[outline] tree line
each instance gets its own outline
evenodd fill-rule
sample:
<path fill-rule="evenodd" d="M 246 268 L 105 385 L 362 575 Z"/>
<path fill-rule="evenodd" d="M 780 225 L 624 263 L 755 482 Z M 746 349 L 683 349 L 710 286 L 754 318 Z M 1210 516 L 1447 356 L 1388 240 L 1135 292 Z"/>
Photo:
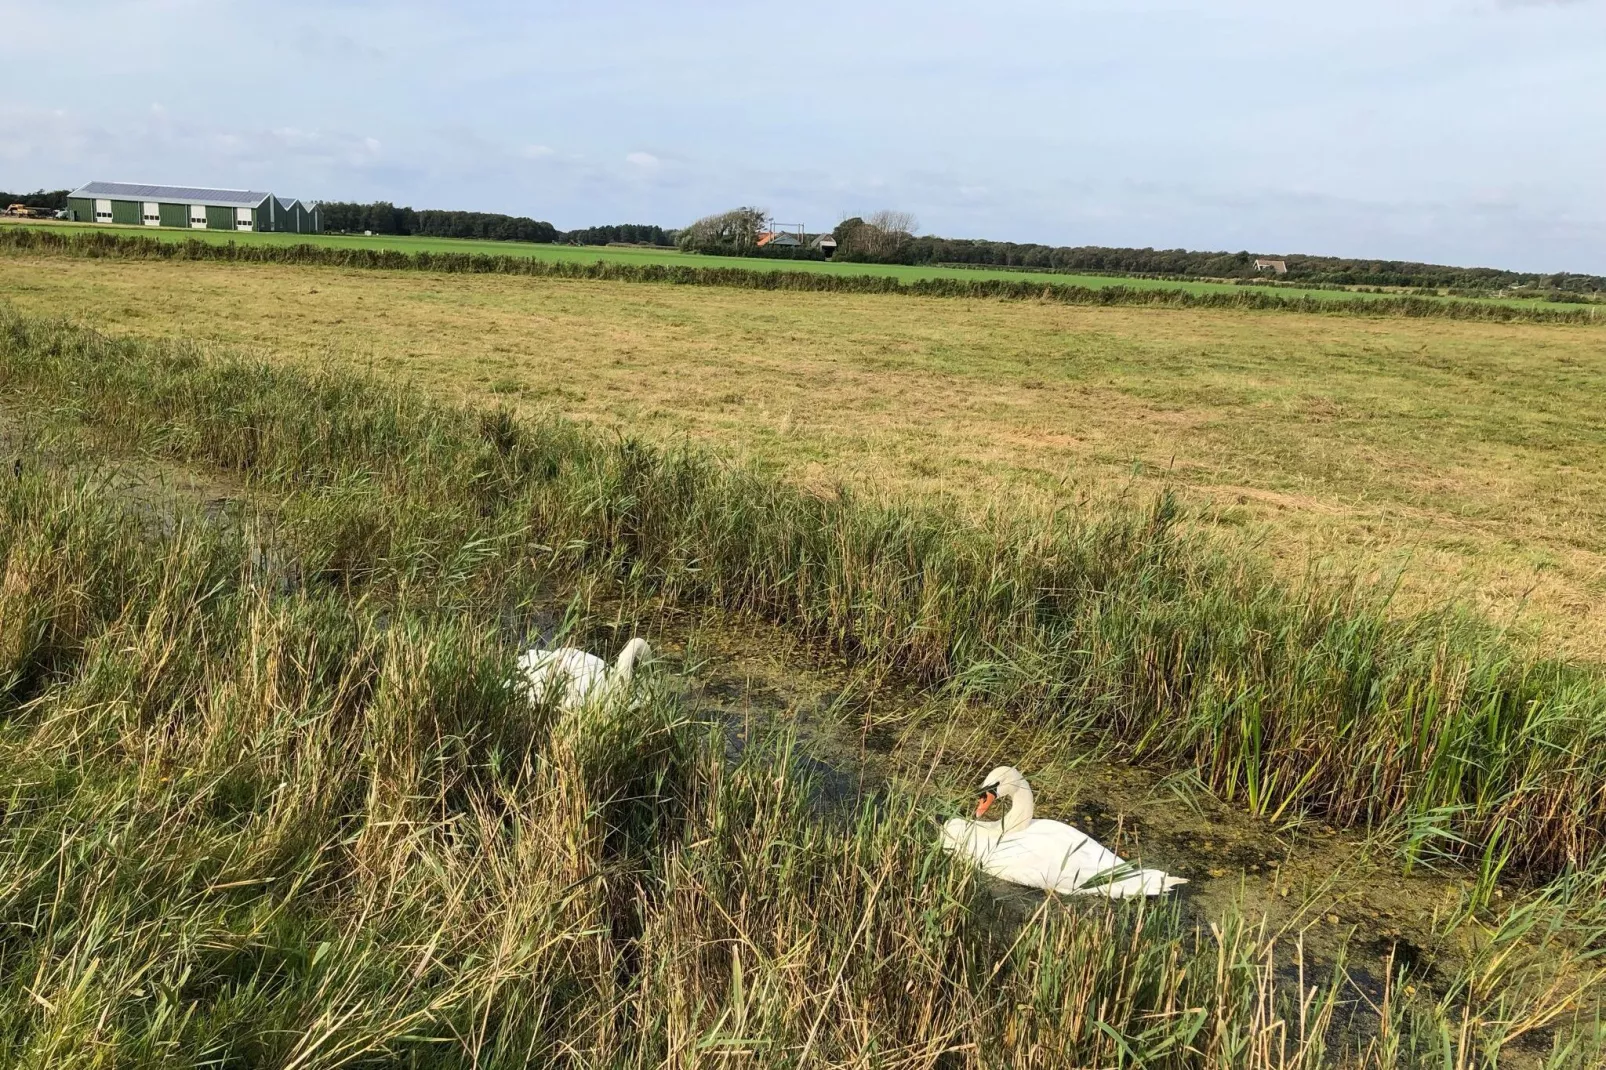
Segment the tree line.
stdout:
<path fill-rule="evenodd" d="M 477 239 L 482 240 L 595 245 L 622 243 L 672 246 L 673 234 L 653 224 L 623 224 L 596 226 L 564 232 L 545 221 L 496 213 L 442 210 L 417 210 L 382 201 L 370 203 L 320 202 L 324 231 Z"/>
<path fill-rule="evenodd" d="M 32 208 L 56 210 L 65 209 L 69 190 L 48 191 L 41 189 L 31 193 L 9 192 L 0 191 L 0 209 L 15 204 L 22 204 Z"/>
<path fill-rule="evenodd" d="M 1292 254 L 1116 248 L 1091 246 L 1071 247 L 926 236 L 912 237 L 896 251 L 897 262 L 916 264 L 955 264 L 1068 272 L 1204 278 L 1254 278 L 1265 274 L 1254 267 L 1257 259 L 1282 259 L 1288 271 L 1278 281 L 1355 286 L 1421 287 L 1472 290 L 1501 290 L 1526 287 L 1576 292 L 1606 291 L 1606 277 L 1564 273 L 1528 273 L 1486 268 L 1466 268 L 1413 262 Z"/>
<path fill-rule="evenodd" d="M 1341 287 L 1362 286 L 1446 290 L 1469 294 L 1518 289 L 1550 292 L 1553 297 L 1606 291 L 1606 277 L 1566 273 L 1527 273 L 1485 268 L 1464 268 L 1421 263 L 1304 255 L 1076 246 L 1061 246 L 915 235 L 916 221 L 909 213 L 886 210 L 868 216 L 847 218 L 829 232 L 836 244 L 832 259 L 866 263 L 967 266 L 1051 272 L 1186 279 L 1275 279 L 1280 282 Z M 773 250 L 757 242 L 774 225 L 763 208 L 743 207 L 701 218 L 678 233 L 682 250 L 717 255 L 824 259 L 828 254 L 812 246 L 812 240 L 824 235 L 806 235 L 803 249 Z M 1283 260 L 1287 273 L 1271 276 L 1254 265 L 1257 259 Z"/>
<path fill-rule="evenodd" d="M 645 224 L 618 224 L 583 228 L 560 233 L 560 240 L 568 244 L 591 245 L 606 245 L 612 243 L 641 244 L 671 248 L 675 243 L 676 232 L 657 225 Z"/>
<path fill-rule="evenodd" d="M 955 265 L 1053 272 L 1174 278 L 1227 279 L 1268 278 L 1267 272 L 1254 266 L 1259 259 L 1283 260 L 1287 273 L 1273 276 L 1279 282 L 1325 285 L 1444 289 L 1474 292 L 1525 289 L 1581 293 L 1606 292 L 1606 277 L 1567 273 L 1528 273 L 1486 268 L 1467 268 L 1412 262 L 1307 255 L 1088 246 L 1063 246 L 923 236 L 877 224 L 872 220 L 849 219 L 836 227 L 837 259 L 915 265 Z"/>
<path fill-rule="evenodd" d="M 558 232 L 550 222 L 495 213 L 437 210 L 416 210 L 410 207 L 399 207 L 389 202 L 379 201 L 371 203 L 323 202 L 319 205 L 324 231 L 497 240 L 549 243 L 557 240 Z"/>

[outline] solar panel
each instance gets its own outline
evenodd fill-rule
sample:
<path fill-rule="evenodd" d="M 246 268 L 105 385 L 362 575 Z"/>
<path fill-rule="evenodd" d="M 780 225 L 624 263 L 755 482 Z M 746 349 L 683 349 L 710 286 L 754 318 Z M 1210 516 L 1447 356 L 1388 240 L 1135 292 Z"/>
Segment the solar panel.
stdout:
<path fill-rule="evenodd" d="M 268 193 L 255 191 L 95 181 L 74 192 L 73 196 L 180 203 L 226 207 L 255 207 L 268 197 Z"/>

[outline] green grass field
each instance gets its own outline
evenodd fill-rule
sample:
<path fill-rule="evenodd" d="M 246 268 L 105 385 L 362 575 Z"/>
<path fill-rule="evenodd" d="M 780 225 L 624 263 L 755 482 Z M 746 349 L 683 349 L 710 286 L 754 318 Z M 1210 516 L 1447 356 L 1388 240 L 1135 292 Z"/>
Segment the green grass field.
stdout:
<path fill-rule="evenodd" d="M 1092 288 L 1120 286 L 1136 289 L 1183 290 L 1198 293 L 1241 291 L 1241 286 L 1223 282 L 1187 281 L 957 267 L 893 265 L 707 256 L 657 248 L 577 246 L 386 235 L 300 235 L 266 232 L 238 232 L 54 222 L 50 223 L 13 223 L 9 225 L 144 235 L 167 241 L 200 240 L 220 244 L 231 242 L 289 246 L 312 243 L 334 247 L 349 247 L 417 253 L 424 252 L 518 256 L 589 263 L 599 261 L 640 264 L 671 264 L 684 266 L 820 272 L 832 274 L 894 277 L 906 282 L 922 279 L 953 278 L 966 280 L 997 279 L 1014 282 L 1031 281 Z M 1281 286 L 1263 288 L 1285 297 L 1307 296 L 1330 300 L 1364 300 L 1375 295 L 1345 290 L 1309 289 Z M 1501 300 L 1505 303 L 1520 305 L 1540 303 L 1530 299 Z"/>

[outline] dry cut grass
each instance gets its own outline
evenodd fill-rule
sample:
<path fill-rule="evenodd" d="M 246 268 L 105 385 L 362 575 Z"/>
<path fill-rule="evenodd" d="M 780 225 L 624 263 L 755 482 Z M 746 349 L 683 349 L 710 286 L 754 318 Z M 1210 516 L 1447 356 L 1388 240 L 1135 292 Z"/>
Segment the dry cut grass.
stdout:
<path fill-rule="evenodd" d="M 1175 485 L 1201 521 L 1264 542 L 1287 571 L 1300 571 L 1314 560 L 1370 570 L 1406 567 L 1402 597 L 1415 606 L 1464 595 L 1498 618 L 1529 621 L 1554 649 L 1599 658 L 1606 649 L 1606 424 L 1591 401 L 1606 394 L 1606 334 L 1583 327 L 1356 320 L 1286 314 L 1073 307 L 801 293 L 777 293 L 193 263 L 133 263 L 0 259 L 0 287 L 22 311 L 67 313 L 112 333 L 185 337 L 240 346 L 301 363 L 368 367 L 452 397 L 497 398 L 524 412 L 553 409 L 661 441 L 689 435 L 816 484 L 841 481 L 890 494 L 952 495 L 968 509 L 1045 510 Z"/>

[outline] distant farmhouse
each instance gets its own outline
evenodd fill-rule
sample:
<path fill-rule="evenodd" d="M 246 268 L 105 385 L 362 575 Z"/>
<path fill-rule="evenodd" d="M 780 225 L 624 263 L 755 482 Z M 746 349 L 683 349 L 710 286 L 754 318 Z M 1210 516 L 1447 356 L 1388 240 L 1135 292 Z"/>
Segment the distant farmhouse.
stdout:
<path fill-rule="evenodd" d="M 67 202 L 68 218 L 86 222 L 213 230 L 318 233 L 323 229 L 320 209 L 295 200 L 285 201 L 265 192 L 107 182 L 92 182 L 70 193 Z"/>
<path fill-rule="evenodd" d="M 806 247 L 822 254 L 826 258 L 830 258 L 835 251 L 837 244 L 832 234 L 828 232 L 809 238 L 802 224 L 777 224 L 774 229 L 761 232 L 756 237 L 756 247 L 773 250 L 780 249 L 796 250 Z"/>
<path fill-rule="evenodd" d="M 787 231 L 768 231 L 757 234 L 756 245 L 761 248 L 797 248 L 804 245 L 799 236 Z"/>
<path fill-rule="evenodd" d="M 1279 275 L 1286 274 L 1288 269 L 1285 261 L 1278 259 L 1262 259 L 1254 260 L 1254 270 L 1258 272 L 1269 271 Z"/>

